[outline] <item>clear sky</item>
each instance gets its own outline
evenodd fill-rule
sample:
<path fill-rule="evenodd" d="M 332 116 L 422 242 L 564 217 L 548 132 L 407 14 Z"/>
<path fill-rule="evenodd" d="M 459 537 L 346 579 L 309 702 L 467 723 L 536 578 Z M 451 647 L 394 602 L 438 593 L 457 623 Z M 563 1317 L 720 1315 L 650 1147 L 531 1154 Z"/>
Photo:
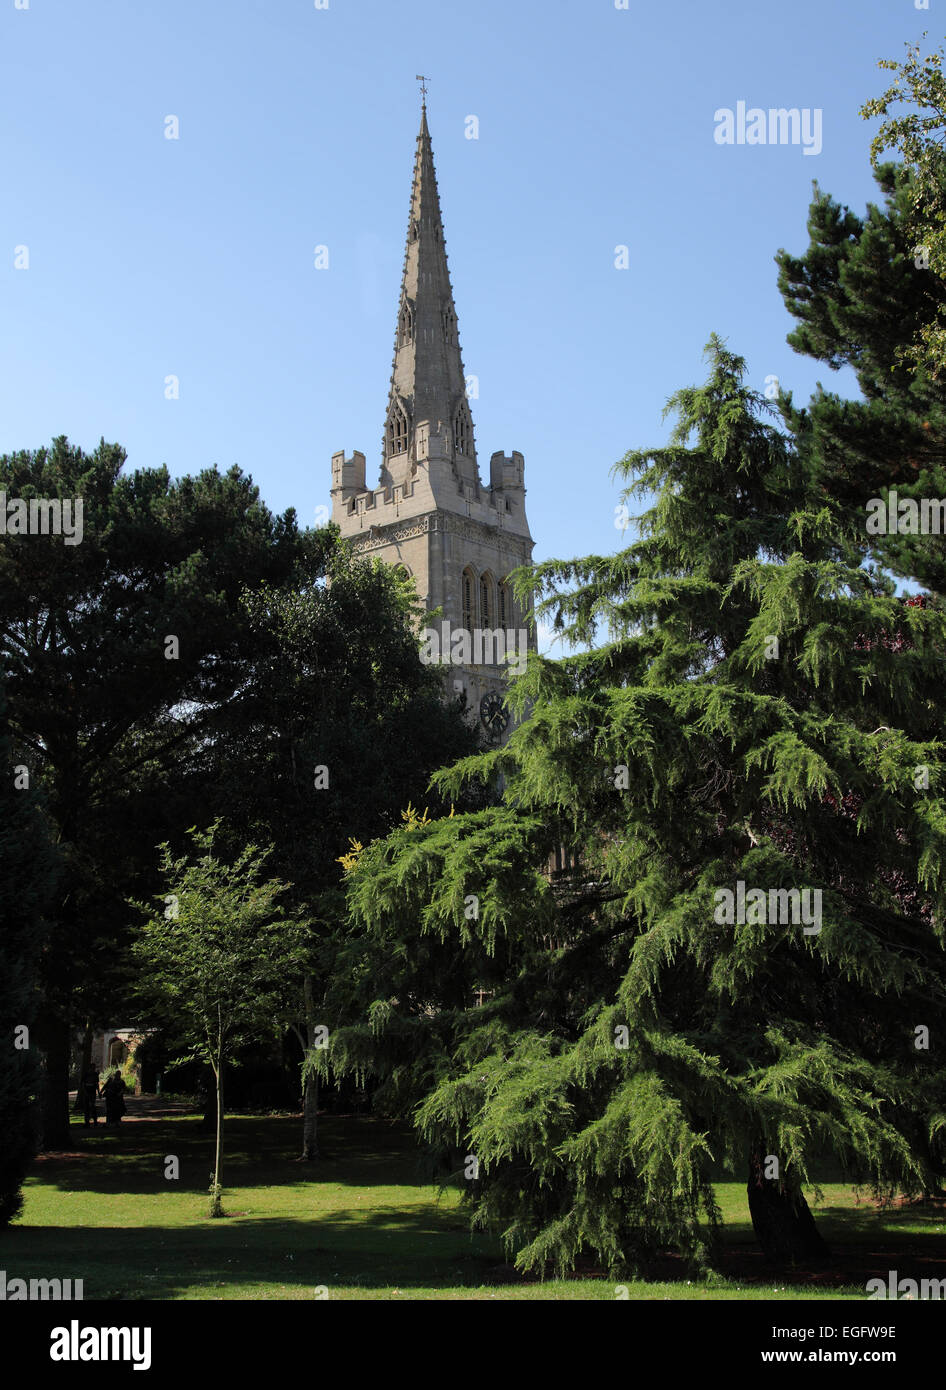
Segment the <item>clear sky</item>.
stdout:
<path fill-rule="evenodd" d="M 819 378 L 834 386 L 840 378 L 787 348 L 791 323 L 776 289 L 775 251 L 803 251 L 812 180 L 859 212 L 874 194 L 861 103 L 887 85 L 876 64 L 930 30 L 924 52 L 942 42 L 935 14 L 904 0 L 620 0 L 510 0 L 280 0 L 27 0 L 0 0 L 3 197 L 0 201 L 0 452 L 39 446 L 61 432 L 90 450 L 102 436 L 127 448 L 130 467 L 166 464 L 174 475 L 239 462 L 277 511 L 293 505 L 305 522 L 328 500 L 331 453 L 361 448 L 376 482 L 419 114 L 417 72 L 429 75 L 428 110 L 466 372 L 480 381 L 472 407 L 482 474 L 494 449 L 523 451 L 536 559 L 615 550 L 620 543 L 610 467 L 626 450 L 665 440 L 662 406 L 677 387 L 703 379 L 702 349 L 713 330 L 748 360 L 750 382 L 762 391 L 770 374 L 804 400 Z M 719 145 L 714 112 L 738 104 L 822 111 L 822 150 L 808 156 L 801 145 Z M 165 378 L 179 378 L 179 400 L 165 399 Z M 328 268 L 315 269 L 314 247 L 328 247 Z M 19 246 L 29 247 L 29 269 L 14 267 Z M 618 247 L 627 246 L 627 269 L 615 268 Z"/>

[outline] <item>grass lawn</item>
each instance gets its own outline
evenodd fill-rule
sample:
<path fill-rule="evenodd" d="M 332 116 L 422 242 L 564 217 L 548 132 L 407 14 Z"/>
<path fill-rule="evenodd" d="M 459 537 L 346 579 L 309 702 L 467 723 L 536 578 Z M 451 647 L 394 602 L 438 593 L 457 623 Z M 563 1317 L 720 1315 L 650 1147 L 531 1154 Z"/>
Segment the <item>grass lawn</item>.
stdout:
<path fill-rule="evenodd" d="M 418 1174 L 411 1137 L 402 1129 L 370 1117 L 324 1117 L 319 1124 L 325 1157 L 315 1165 L 295 1162 L 302 1134 L 300 1117 L 228 1116 L 223 1220 L 207 1217 L 213 1139 L 186 1108 L 129 1100 L 129 1118 L 115 1133 L 74 1122 L 72 1151 L 39 1158 L 26 1185 L 24 1212 L 0 1238 L 0 1265 L 9 1277 L 83 1278 L 85 1299 L 312 1299 L 321 1285 L 332 1299 L 615 1299 L 615 1283 L 589 1269 L 566 1281 L 523 1281 L 508 1264 L 498 1240 L 470 1233 L 455 1192 L 441 1194 Z M 689 1284 L 675 1261 L 668 1259 L 658 1282 L 628 1284 L 629 1298 L 722 1300 L 866 1299 L 866 1279 L 893 1269 L 913 1278 L 946 1278 L 946 1208 L 878 1208 L 842 1184 L 825 1184 L 816 1219 L 837 1258 L 829 1269 L 771 1273 L 755 1250 L 743 1183 L 728 1182 L 717 1187 L 726 1222 L 726 1254 L 719 1284 Z M 164 1178 L 166 1155 L 180 1158 L 180 1180 Z"/>

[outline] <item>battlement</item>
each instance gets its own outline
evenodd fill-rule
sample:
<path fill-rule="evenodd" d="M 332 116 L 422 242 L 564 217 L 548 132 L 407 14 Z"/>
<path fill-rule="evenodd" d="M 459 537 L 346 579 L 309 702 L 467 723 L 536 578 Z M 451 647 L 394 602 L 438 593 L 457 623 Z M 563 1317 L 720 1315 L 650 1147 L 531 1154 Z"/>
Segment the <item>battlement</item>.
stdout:
<path fill-rule="evenodd" d="M 333 486 L 331 490 L 332 520 L 341 528 L 343 535 L 351 535 L 371 526 L 382 526 L 404 517 L 426 512 L 435 505 L 424 477 L 410 476 L 403 482 L 368 488 L 365 481 L 365 456 L 357 450 L 349 460 L 340 452 L 332 456 Z"/>
<path fill-rule="evenodd" d="M 524 457 L 519 451 L 492 454 L 488 490 L 477 476 L 459 476 L 452 459 L 432 456 L 427 444 L 435 432 L 422 425 L 424 454 L 407 476 L 397 483 L 390 476 L 376 489 L 365 486 L 365 456 L 357 450 L 349 459 L 340 451 L 332 456 L 332 518 L 346 536 L 376 526 L 442 509 L 497 528 L 528 536 L 525 514 Z"/>
<path fill-rule="evenodd" d="M 490 459 L 490 486 L 493 491 L 510 490 L 524 490 L 524 457 L 521 452 L 514 450 L 508 456 L 501 451 L 494 452 Z"/>
<path fill-rule="evenodd" d="M 340 494 L 341 500 L 346 501 L 354 495 L 366 491 L 366 459 L 363 453 L 356 450 L 350 459 L 346 459 L 343 450 L 332 455 L 332 485 L 333 503 L 336 499 L 335 494 Z"/>
<path fill-rule="evenodd" d="M 370 512 L 392 509 L 396 515 L 400 506 L 403 502 L 412 498 L 414 494 L 414 480 L 412 479 L 402 484 L 396 484 L 388 488 L 383 487 L 373 490 L 367 490 L 345 501 L 346 510 L 349 516 L 361 515 Z"/>

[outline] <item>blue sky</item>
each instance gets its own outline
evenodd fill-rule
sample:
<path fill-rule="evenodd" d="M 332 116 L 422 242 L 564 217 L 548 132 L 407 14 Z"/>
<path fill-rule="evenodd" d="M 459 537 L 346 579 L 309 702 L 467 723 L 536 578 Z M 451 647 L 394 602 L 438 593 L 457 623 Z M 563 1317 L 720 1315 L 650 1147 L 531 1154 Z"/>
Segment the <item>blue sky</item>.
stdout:
<path fill-rule="evenodd" d="M 328 500 L 331 453 L 361 448 L 377 478 L 420 102 L 415 73 L 429 75 L 428 109 L 466 372 L 480 379 L 472 405 L 481 473 L 494 449 L 523 451 L 536 559 L 615 550 L 620 543 L 610 466 L 628 449 L 664 441 L 663 405 L 675 388 L 703 378 L 702 348 L 714 330 L 748 360 L 750 383 L 762 390 L 771 374 L 803 400 L 819 380 L 853 391 L 852 382 L 792 353 L 784 339 L 792 325 L 776 289 L 775 251 L 804 249 L 812 180 L 859 212 L 874 194 L 861 103 L 886 85 L 877 59 L 896 56 L 929 28 L 928 50 L 942 41 L 934 18 L 909 0 L 627 0 L 623 10 L 612 0 L 327 0 L 111 0 L 1 0 L 3 190 L 0 212 L 0 452 L 42 445 L 61 432 L 88 449 L 102 436 L 127 448 L 130 467 L 166 464 L 174 475 L 239 462 L 277 511 L 293 505 L 305 522 Z M 822 110 L 823 147 L 716 144 L 714 111 L 746 105 Z M 166 376 L 179 377 L 180 399 L 165 400 Z M 328 269 L 314 269 L 315 246 L 328 246 Z M 14 247 L 26 245 L 30 268 L 14 268 Z M 165 139 L 166 117 L 178 117 L 179 140 Z M 627 246 L 628 269 L 615 268 L 615 247 Z"/>

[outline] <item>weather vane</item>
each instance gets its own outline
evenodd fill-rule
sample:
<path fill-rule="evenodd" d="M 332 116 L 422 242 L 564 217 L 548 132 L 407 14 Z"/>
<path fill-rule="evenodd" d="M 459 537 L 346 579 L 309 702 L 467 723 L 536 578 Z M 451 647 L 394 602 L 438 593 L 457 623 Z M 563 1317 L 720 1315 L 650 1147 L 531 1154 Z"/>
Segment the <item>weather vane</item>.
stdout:
<path fill-rule="evenodd" d="M 426 103 L 426 94 L 427 90 L 426 83 L 428 80 L 424 75 L 416 75 L 416 80 L 420 81 L 421 87 L 422 101 L 422 105 L 425 109 Z"/>

